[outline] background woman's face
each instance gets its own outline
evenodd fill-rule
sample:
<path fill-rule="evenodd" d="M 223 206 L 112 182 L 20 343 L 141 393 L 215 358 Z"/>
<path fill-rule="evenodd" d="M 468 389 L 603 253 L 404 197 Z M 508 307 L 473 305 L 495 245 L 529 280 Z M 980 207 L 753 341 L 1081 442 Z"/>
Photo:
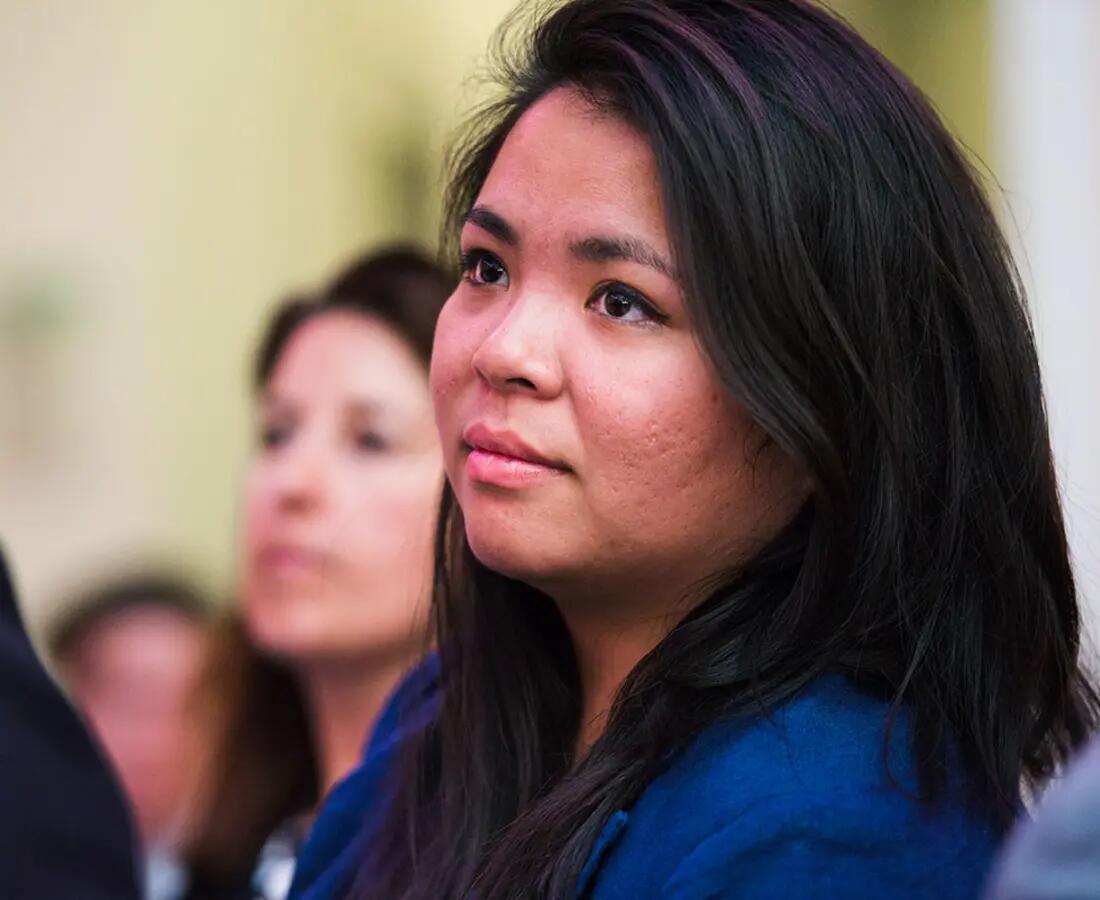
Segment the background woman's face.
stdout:
<path fill-rule="evenodd" d="M 264 390 L 260 410 L 260 444 L 246 478 L 242 571 L 246 625 L 254 640 L 270 652 L 301 660 L 406 653 L 422 636 L 426 619 L 432 531 L 440 484 L 440 455 L 430 407 L 427 372 L 408 344 L 384 322 L 353 313 L 328 312 L 306 322 L 289 339 Z"/>
<path fill-rule="evenodd" d="M 735 564 L 792 517 L 804 495 L 801 478 L 719 383 L 696 343 L 672 259 L 654 158 L 646 140 L 630 126 L 595 112 L 577 93 L 563 87 L 534 105 L 509 133 L 461 233 L 465 277 L 445 306 L 437 327 L 432 369 L 432 387 L 446 470 L 460 503 L 471 548 L 484 564 L 553 593 L 579 589 L 627 597 L 664 590 L 685 591 L 694 581 Z"/>

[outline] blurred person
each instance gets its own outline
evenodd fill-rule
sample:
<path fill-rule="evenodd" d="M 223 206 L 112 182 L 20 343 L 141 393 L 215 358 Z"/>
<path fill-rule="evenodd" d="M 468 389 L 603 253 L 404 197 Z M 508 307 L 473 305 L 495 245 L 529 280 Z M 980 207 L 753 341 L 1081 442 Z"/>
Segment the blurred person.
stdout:
<path fill-rule="evenodd" d="M 434 593 L 437 653 L 407 679 L 383 715 L 361 766 L 334 790 L 301 857 L 294 898 L 809 898 L 976 898 L 1000 840 L 1019 809 L 1020 783 L 1039 784 L 1096 728 L 1097 694 L 1079 665 L 1079 612 L 1052 462 L 1034 342 L 1011 257 L 973 171 L 929 104 L 902 74 L 824 6 L 802 0 L 573 0 L 518 17 L 501 38 L 503 97 L 478 113 L 454 158 L 446 230 L 463 278 L 439 316 L 430 377 L 447 478 Z"/>
<path fill-rule="evenodd" d="M 65 605 L 63 613 L 50 629 L 48 647 L 73 701 L 86 718 L 118 774 L 134 814 L 145 856 L 145 895 L 152 900 L 172 900 L 183 895 L 188 875 L 179 854 L 187 820 L 192 811 L 202 737 L 193 702 L 210 635 L 211 609 L 196 588 L 174 575 L 151 572 L 130 576 L 96 587 Z"/>
<path fill-rule="evenodd" d="M 991 878 L 985 900 L 1100 900 L 1100 738 L 1096 738 L 1053 782 L 1040 803 L 1034 817 L 1024 815 L 1004 847 Z"/>
<path fill-rule="evenodd" d="M 5 560 L 0 553 L 0 894 L 9 900 L 42 900 L 46 898 L 81 898 L 85 900 L 135 900 L 139 895 L 131 820 L 115 781 L 86 729 L 39 661 L 23 627 Z"/>
<path fill-rule="evenodd" d="M 212 761 L 209 808 L 195 827 L 190 857 L 196 886 L 211 896 L 283 896 L 306 821 L 317 800 L 358 761 L 368 732 L 392 687 L 426 649 L 433 525 L 442 483 L 442 466 L 428 390 L 428 362 L 436 318 L 451 286 L 442 272 L 415 251 L 396 249 L 369 254 L 353 264 L 317 297 L 290 301 L 276 312 L 263 337 L 256 360 L 257 446 L 244 480 L 239 566 L 240 617 L 226 626 L 211 677 L 221 704 L 222 737 Z"/>

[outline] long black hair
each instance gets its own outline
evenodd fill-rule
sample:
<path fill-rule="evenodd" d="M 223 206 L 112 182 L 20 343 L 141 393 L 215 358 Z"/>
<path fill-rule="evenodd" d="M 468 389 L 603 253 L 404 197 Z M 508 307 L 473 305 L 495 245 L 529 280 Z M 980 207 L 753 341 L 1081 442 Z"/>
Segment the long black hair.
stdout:
<path fill-rule="evenodd" d="M 990 818 L 1006 823 L 1016 811 L 1020 784 L 1044 779 L 1093 729 L 1098 702 L 1078 663 L 1079 617 L 1051 454 L 1034 343 L 1017 274 L 975 173 L 920 92 L 841 20 L 809 0 L 573 0 L 551 11 L 513 16 L 495 45 L 504 95 L 479 113 L 453 156 L 445 235 L 451 246 L 511 127 L 540 98 L 561 85 L 580 91 L 596 110 L 623 120 L 646 137 L 655 156 L 675 258 L 697 337 L 720 380 L 780 447 L 803 465 L 814 485 L 805 507 L 774 541 L 691 612 L 638 664 L 618 692 L 605 730 L 582 761 L 571 758 L 580 723 L 579 677 L 569 635 L 551 599 L 480 565 L 466 544 L 460 508 L 448 494 L 439 533 L 435 604 L 442 677 L 440 714 L 410 745 L 387 821 L 368 850 L 357 892 L 387 898 L 568 897 L 596 835 L 612 811 L 631 804 L 675 751 L 717 719 L 776 707 L 821 673 L 843 672 L 911 712 L 921 793 L 930 800 L 944 789 L 950 747 L 958 748 L 978 802 Z"/>

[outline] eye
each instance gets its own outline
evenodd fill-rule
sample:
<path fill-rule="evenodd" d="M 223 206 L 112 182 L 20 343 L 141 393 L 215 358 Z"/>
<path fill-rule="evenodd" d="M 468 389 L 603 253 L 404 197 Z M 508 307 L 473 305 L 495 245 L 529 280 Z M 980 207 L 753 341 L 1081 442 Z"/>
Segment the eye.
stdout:
<path fill-rule="evenodd" d="M 509 282 L 507 270 L 497 256 L 484 249 L 473 249 L 462 254 L 461 263 L 464 280 L 475 285 L 507 287 Z"/>
<path fill-rule="evenodd" d="M 284 445 L 289 441 L 292 431 L 289 426 L 266 423 L 261 426 L 259 440 L 261 447 L 267 450 L 271 450 L 276 449 Z"/>
<path fill-rule="evenodd" d="M 611 283 L 601 287 L 587 305 L 601 316 L 630 323 L 662 323 L 666 317 L 661 314 L 639 293 L 623 284 Z"/>
<path fill-rule="evenodd" d="M 353 442 L 356 450 L 368 453 L 379 453 L 384 452 L 389 449 L 389 442 L 381 435 L 378 432 L 370 430 L 356 431 L 353 436 Z"/>

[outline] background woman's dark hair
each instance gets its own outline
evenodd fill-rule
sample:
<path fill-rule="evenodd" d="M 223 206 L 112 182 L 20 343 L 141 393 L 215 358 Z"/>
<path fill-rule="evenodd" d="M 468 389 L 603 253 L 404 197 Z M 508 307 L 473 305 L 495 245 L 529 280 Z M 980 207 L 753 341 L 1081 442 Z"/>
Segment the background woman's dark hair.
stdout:
<path fill-rule="evenodd" d="M 436 898 L 476 893 L 479 898 L 569 896 L 593 841 L 612 811 L 630 805 L 673 752 L 713 721 L 781 703 L 822 672 L 843 672 L 912 713 L 921 794 L 930 800 L 948 789 L 948 746 L 957 747 L 980 808 L 1003 824 L 1014 815 L 1021 781 L 1043 780 L 1086 736 L 1096 721 L 1096 696 L 1078 666 L 1078 611 L 1052 462 L 1033 337 L 1011 257 L 974 172 L 919 90 L 843 22 L 807 0 L 574 0 L 528 26 L 522 12 L 503 30 L 496 48 L 505 96 L 479 113 L 453 158 L 445 237 L 450 248 L 510 128 L 533 103 L 559 85 L 580 90 L 597 110 L 631 124 L 648 138 L 658 167 L 676 263 L 698 336 L 719 378 L 784 450 L 803 464 L 813 480 L 812 498 L 783 534 L 690 613 L 636 668 L 617 695 L 606 730 L 582 761 L 570 767 L 579 721 L 578 675 L 568 635 L 551 600 L 480 566 L 465 543 L 460 509 L 448 495 L 439 541 L 435 606 L 443 678 L 440 716 L 414 742 L 387 825 L 370 849 L 357 890 L 362 896 Z"/>
<path fill-rule="evenodd" d="M 295 672 L 285 663 L 263 654 L 249 639 L 238 616 L 234 612 L 221 624 L 202 691 L 214 708 L 210 710 L 217 738 L 208 791 L 210 797 L 187 851 L 193 897 L 248 884 L 259 850 L 275 829 L 315 806 L 318 800 L 318 764 L 305 702 Z M 382 320 L 406 340 L 427 367 L 436 319 L 454 283 L 439 267 L 415 249 L 398 247 L 372 252 L 356 260 L 317 296 L 287 300 L 275 310 L 260 342 L 253 369 L 254 389 L 262 393 L 290 338 L 305 323 L 324 313 L 346 312 Z"/>
<path fill-rule="evenodd" d="M 207 628 L 212 617 L 211 607 L 204 595 L 187 577 L 170 571 L 151 568 L 126 574 L 92 588 L 65 602 L 63 611 L 51 624 L 45 638 L 50 658 L 56 663 L 64 665 L 87 636 L 100 626 L 120 615 L 136 610 L 157 610 L 172 614 L 200 628 Z"/>
<path fill-rule="evenodd" d="M 453 288 L 455 281 L 419 251 L 409 248 L 396 247 L 369 254 L 356 261 L 335 279 L 319 297 L 288 300 L 275 312 L 260 343 L 255 362 L 254 379 L 256 390 L 262 390 L 291 336 L 307 321 L 323 313 L 345 311 L 377 318 L 394 328 L 409 344 L 427 366 L 430 356 L 435 324 L 440 308 Z"/>

